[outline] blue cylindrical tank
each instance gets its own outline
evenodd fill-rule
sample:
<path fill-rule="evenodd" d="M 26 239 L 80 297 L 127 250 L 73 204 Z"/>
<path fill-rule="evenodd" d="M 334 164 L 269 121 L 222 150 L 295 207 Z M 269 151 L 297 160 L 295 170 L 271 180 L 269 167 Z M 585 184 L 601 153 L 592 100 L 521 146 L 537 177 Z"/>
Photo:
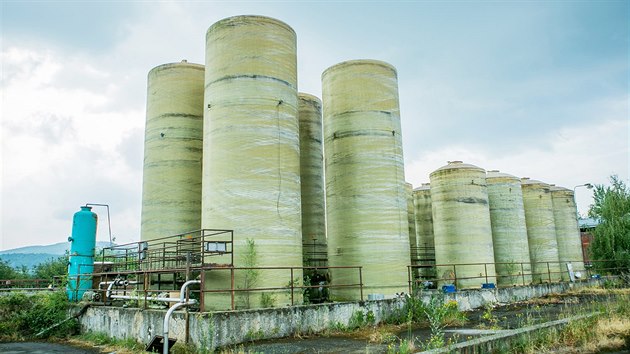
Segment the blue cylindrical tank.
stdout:
<path fill-rule="evenodd" d="M 92 208 L 88 206 L 82 206 L 80 211 L 75 213 L 73 219 L 72 236 L 68 239 L 71 243 L 69 260 L 67 294 L 70 301 L 80 301 L 84 292 L 92 288 L 92 277 L 96 239 L 97 215 L 91 211 Z"/>

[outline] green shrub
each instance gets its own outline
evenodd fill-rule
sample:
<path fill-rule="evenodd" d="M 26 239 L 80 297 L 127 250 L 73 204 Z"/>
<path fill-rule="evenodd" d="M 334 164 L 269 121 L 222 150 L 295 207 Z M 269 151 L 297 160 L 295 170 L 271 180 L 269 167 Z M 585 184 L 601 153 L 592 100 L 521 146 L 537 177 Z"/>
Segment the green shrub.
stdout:
<path fill-rule="evenodd" d="M 19 340 L 33 338 L 41 331 L 61 322 L 68 317 L 69 304 L 65 292 L 61 291 L 53 292 L 42 292 L 29 296 L 22 292 L 9 294 L 0 296 L 0 339 L 4 339 Z M 54 336 L 57 337 L 65 337 L 73 333 L 78 329 L 78 325 L 77 321 L 73 320 L 65 323 L 43 334 L 44 337 Z"/>

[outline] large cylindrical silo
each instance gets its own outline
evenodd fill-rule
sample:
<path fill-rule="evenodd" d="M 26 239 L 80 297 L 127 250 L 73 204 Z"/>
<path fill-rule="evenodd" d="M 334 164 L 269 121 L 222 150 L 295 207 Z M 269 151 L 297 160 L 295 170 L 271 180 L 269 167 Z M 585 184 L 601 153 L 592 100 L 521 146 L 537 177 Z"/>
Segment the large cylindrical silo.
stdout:
<path fill-rule="evenodd" d="M 418 270 L 419 276 L 426 280 L 433 279 L 436 277 L 434 265 L 435 265 L 435 249 L 433 227 L 431 196 L 430 183 L 424 183 L 413 191 L 415 212 L 417 241 L 417 259 L 416 263 L 421 266 Z"/>
<path fill-rule="evenodd" d="M 562 275 L 564 280 L 570 280 L 566 268 L 566 263 L 571 263 L 574 271 L 585 275 L 580 234 L 578 227 L 577 216 L 577 211 L 573 191 L 564 187 L 554 186 L 550 188 L 551 192 L 557 243 L 558 243 L 558 254 L 561 265 Z"/>
<path fill-rule="evenodd" d="M 299 102 L 300 150 L 301 204 L 302 210 L 302 230 L 303 254 L 305 266 L 325 266 L 327 257 L 325 221 L 325 203 L 322 131 L 322 106 L 319 98 L 305 93 L 298 93 Z"/>
<path fill-rule="evenodd" d="M 165 64 L 153 68 L 148 75 L 148 86 L 144 154 L 141 225 L 141 240 L 146 241 L 199 229 L 201 225 L 201 192 L 204 76 L 204 66 L 184 62 Z"/>
<path fill-rule="evenodd" d="M 407 202 L 404 183 L 403 155 L 396 69 L 389 64 L 372 60 L 354 60 L 332 66 L 322 74 L 327 210 L 327 231 L 330 266 L 363 266 L 364 294 L 380 294 L 388 296 L 407 290 L 407 267 L 410 257 L 408 233 Z M 359 280 L 356 270 L 331 269 L 332 285 L 357 284 Z M 358 300 L 359 288 L 331 288 L 331 296 L 336 300 Z"/>
<path fill-rule="evenodd" d="M 488 171 L 486 178 L 493 239 L 493 244 L 498 282 L 502 286 L 522 285 L 530 284 L 532 280 L 530 259 L 522 191 L 521 186 L 521 181 L 518 177 L 497 171 Z"/>
<path fill-rule="evenodd" d="M 435 248 L 438 278 L 443 279 L 441 283 L 451 282 L 449 278 L 457 278 L 456 287 L 461 288 L 480 288 L 483 283 L 496 283 L 494 261 L 494 257 L 485 170 L 473 165 L 465 164 L 460 161 L 454 161 L 438 169 L 430 174 Z"/>
<path fill-rule="evenodd" d="M 558 247 L 556 235 L 553 208 L 550 190 L 550 186 L 543 182 L 522 177 L 521 181 L 528 239 L 530 257 L 532 264 L 532 280 L 536 283 L 561 280 L 558 252 Z"/>
<path fill-rule="evenodd" d="M 415 262 L 417 258 L 418 241 L 417 240 L 416 224 L 415 211 L 413 197 L 413 185 L 410 183 L 405 183 L 405 189 L 407 200 L 407 206 L 408 228 L 409 232 L 410 254 L 410 264 Z"/>
<path fill-rule="evenodd" d="M 301 205 L 298 107 L 296 57 L 296 34 L 290 26 L 275 19 L 257 16 L 238 16 L 220 20 L 209 28 L 206 35 L 206 57 L 204 115 L 204 144 L 202 200 L 202 228 L 234 229 L 234 266 L 239 267 L 285 267 L 302 265 Z M 286 287 L 290 284 L 301 284 L 302 272 L 295 269 L 292 280 L 289 269 L 280 270 L 236 271 L 234 284 L 237 289 Z M 235 305 L 240 308 L 287 305 L 291 302 L 290 290 L 276 290 L 261 292 L 237 292 Z M 205 278 L 205 289 L 230 289 L 230 272 L 212 271 Z M 206 293 L 205 304 L 207 308 L 229 308 L 230 293 L 215 294 Z M 298 303 L 302 300 L 297 290 L 293 300 Z M 228 263 L 228 259 L 212 261 Z"/>

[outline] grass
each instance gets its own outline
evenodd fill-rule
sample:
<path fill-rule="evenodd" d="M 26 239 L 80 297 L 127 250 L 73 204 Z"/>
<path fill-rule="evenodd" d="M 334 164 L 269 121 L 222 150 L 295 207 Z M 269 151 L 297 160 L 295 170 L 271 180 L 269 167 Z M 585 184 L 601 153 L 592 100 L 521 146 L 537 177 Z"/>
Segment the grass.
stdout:
<path fill-rule="evenodd" d="M 581 306 L 577 306 L 571 310 L 563 317 L 599 312 L 598 315 L 573 321 L 559 330 L 555 328 L 541 331 L 524 336 L 511 345 L 505 352 L 533 353 L 550 352 L 577 353 L 592 353 L 630 349 L 630 289 L 607 291 L 597 289 L 576 291 L 572 294 L 591 295 L 614 295 L 604 302 L 598 301 L 591 301 Z"/>

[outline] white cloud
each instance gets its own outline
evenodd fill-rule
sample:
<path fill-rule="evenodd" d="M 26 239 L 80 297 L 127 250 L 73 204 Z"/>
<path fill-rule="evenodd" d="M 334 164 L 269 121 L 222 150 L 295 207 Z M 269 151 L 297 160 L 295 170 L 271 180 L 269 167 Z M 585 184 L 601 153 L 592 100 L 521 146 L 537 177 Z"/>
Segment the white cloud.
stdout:
<path fill-rule="evenodd" d="M 2 54 L 4 80 L 2 84 L 2 150 L 3 154 L 2 193 L 3 215 L 1 249 L 11 248 L 26 244 L 43 244 L 63 241 L 70 232 L 72 214 L 84 202 L 107 202 L 121 197 L 105 195 L 101 191 L 115 190 L 133 195 L 122 205 L 112 205 L 113 217 L 119 212 L 128 213 L 127 209 L 137 210 L 139 206 L 139 182 L 141 175 L 141 166 L 129 166 L 118 148 L 127 138 L 144 127 L 144 111 L 136 109 L 104 110 L 103 106 L 111 104 L 112 93 L 118 87 L 105 84 L 110 73 L 98 69 L 79 55 L 67 55 L 50 50 L 13 46 Z M 137 233 L 138 228 L 138 221 L 122 226 Z"/>

